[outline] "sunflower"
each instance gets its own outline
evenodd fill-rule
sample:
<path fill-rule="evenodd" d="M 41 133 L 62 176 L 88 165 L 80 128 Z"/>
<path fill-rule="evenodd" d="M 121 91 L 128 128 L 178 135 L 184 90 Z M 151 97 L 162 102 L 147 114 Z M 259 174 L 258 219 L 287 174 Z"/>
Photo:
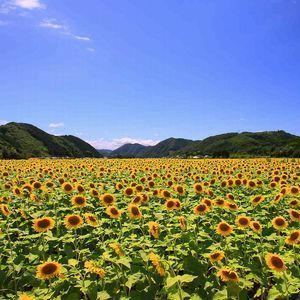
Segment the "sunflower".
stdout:
<path fill-rule="evenodd" d="M 116 201 L 116 199 L 114 195 L 107 193 L 102 195 L 101 194 L 100 199 L 103 205 L 107 207 L 108 206 L 109 206 L 113 205 Z"/>
<path fill-rule="evenodd" d="M 155 254 L 152 251 L 149 255 L 149 259 L 154 267 L 155 267 L 160 276 L 164 276 L 165 275 L 165 271 L 163 265 L 161 264 L 159 256 Z"/>
<path fill-rule="evenodd" d="M 221 279 L 222 281 L 227 282 L 238 282 L 239 280 L 238 274 L 234 271 L 227 268 L 222 268 L 217 274 Z"/>
<path fill-rule="evenodd" d="M 238 205 L 235 203 L 226 203 L 226 207 L 233 211 L 237 211 L 238 209 Z"/>
<path fill-rule="evenodd" d="M 226 196 L 227 199 L 231 201 L 234 201 L 234 195 L 230 193 L 229 192 Z"/>
<path fill-rule="evenodd" d="M 251 221 L 250 223 L 250 227 L 254 232 L 261 233 L 262 229 L 262 228 L 261 224 L 257 221 Z"/>
<path fill-rule="evenodd" d="M 88 272 L 96 274 L 101 278 L 103 278 L 106 274 L 105 270 L 102 268 L 95 266 L 95 263 L 92 261 L 85 261 L 84 266 L 87 272 Z"/>
<path fill-rule="evenodd" d="M 47 232 L 49 230 L 53 229 L 55 225 L 55 221 L 50 217 L 44 217 L 42 218 L 34 219 L 33 222 L 33 227 L 36 232 Z"/>
<path fill-rule="evenodd" d="M 128 207 L 129 215 L 130 213 L 130 218 L 136 219 L 140 219 L 142 216 L 142 214 L 138 206 L 134 204 L 130 204 Z"/>
<path fill-rule="evenodd" d="M 256 186 L 256 185 L 255 181 L 251 180 L 250 179 L 247 183 L 248 188 L 255 188 Z"/>
<path fill-rule="evenodd" d="M 80 193 L 84 193 L 85 189 L 81 184 L 77 184 L 75 187 L 76 190 Z"/>
<path fill-rule="evenodd" d="M 289 213 L 291 220 L 298 222 L 300 222 L 300 212 L 293 209 L 291 209 L 290 208 Z"/>
<path fill-rule="evenodd" d="M 72 197 L 71 201 L 74 206 L 79 207 L 81 208 L 86 206 L 87 205 L 87 201 L 85 197 L 80 195 L 76 195 Z"/>
<path fill-rule="evenodd" d="M 180 185 L 176 185 L 174 188 L 174 189 L 179 195 L 183 196 L 185 193 L 185 189 Z"/>
<path fill-rule="evenodd" d="M 290 194 L 294 195 L 298 195 L 300 190 L 298 187 L 294 186 L 292 186 L 292 188 L 291 186 L 289 190 Z"/>
<path fill-rule="evenodd" d="M 250 225 L 250 219 L 248 217 L 244 216 L 238 216 L 235 221 L 236 225 L 239 227 L 244 229 L 245 228 L 249 227 Z"/>
<path fill-rule="evenodd" d="M 90 213 L 85 213 L 84 216 L 87 223 L 88 224 L 94 227 L 98 226 L 99 222 L 98 224 L 98 220 L 96 216 Z"/>
<path fill-rule="evenodd" d="M 222 207 L 226 206 L 226 203 L 224 199 L 220 198 L 216 199 L 215 199 L 213 203 L 214 203 L 214 205 L 218 207 Z"/>
<path fill-rule="evenodd" d="M 194 192 L 197 194 L 201 194 L 199 193 L 203 192 L 203 186 L 199 183 L 195 183 L 193 187 L 194 188 Z"/>
<path fill-rule="evenodd" d="M 157 222 L 150 221 L 148 224 L 149 228 L 149 232 L 154 238 L 158 238 L 159 236 L 159 226 Z"/>
<path fill-rule="evenodd" d="M 186 230 L 187 226 L 187 221 L 185 217 L 181 216 L 179 217 L 178 218 L 178 219 L 180 226 L 182 230 Z"/>
<path fill-rule="evenodd" d="M 205 203 L 201 203 L 199 204 L 196 206 L 195 206 L 193 210 L 195 214 L 199 214 L 201 215 L 206 213 L 209 209 Z"/>
<path fill-rule="evenodd" d="M 1 204 L 0 207 L 1 211 L 3 215 L 8 216 L 12 213 L 11 212 L 8 207 L 9 206 L 5 204 Z"/>
<path fill-rule="evenodd" d="M 39 181 L 35 181 L 34 183 L 33 181 L 32 187 L 35 189 L 41 189 L 42 185 Z"/>
<path fill-rule="evenodd" d="M 106 209 L 106 213 L 112 218 L 119 218 L 121 216 L 121 212 L 118 210 L 116 206 L 108 206 Z"/>
<path fill-rule="evenodd" d="M 31 296 L 26 293 L 23 293 L 19 295 L 19 300 L 33 300 L 36 299 L 32 296 Z"/>
<path fill-rule="evenodd" d="M 142 203 L 143 197 L 141 194 L 139 194 L 135 196 L 132 201 L 132 204 L 139 205 Z"/>
<path fill-rule="evenodd" d="M 299 206 L 300 202 L 296 199 L 292 199 L 289 203 L 290 208 L 291 207 L 295 207 Z"/>
<path fill-rule="evenodd" d="M 273 270 L 277 272 L 282 272 L 286 270 L 287 268 L 283 260 L 279 255 L 271 253 L 269 253 L 265 256 L 265 260 L 268 267 Z"/>
<path fill-rule="evenodd" d="M 76 229 L 81 227 L 83 223 L 83 219 L 78 215 L 71 215 L 73 214 L 65 216 L 64 221 L 64 223 L 67 229 Z"/>
<path fill-rule="evenodd" d="M 258 205 L 265 199 L 264 196 L 260 195 L 253 197 L 251 200 L 252 205 L 256 206 Z"/>
<path fill-rule="evenodd" d="M 172 210 L 176 208 L 176 203 L 174 199 L 169 199 L 165 202 L 165 206 L 167 210 Z"/>
<path fill-rule="evenodd" d="M 288 225 L 288 222 L 282 217 L 275 217 L 274 219 L 273 217 L 272 223 L 273 227 L 277 230 L 285 229 Z"/>
<path fill-rule="evenodd" d="M 125 255 L 122 250 L 119 244 L 117 243 L 111 243 L 110 242 L 109 247 L 113 249 L 117 255 L 122 256 L 124 256 Z"/>
<path fill-rule="evenodd" d="M 224 257 L 224 252 L 222 251 L 216 251 L 209 254 L 209 260 L 213 263 L 219 261 L 221 261 Z"/>
<path fill-rule="evenodd" d="M 179 210 L 180 210 L 182 205 L 181 206 L 181 202 L 177 199 L 174 199 L 175 203 L 175 205 L 174 209 Z"/>
<path fill-rule="evenodd" d="M 298 243 L 299 241 L 300 243 L 300 230 L 296 230 L 292 232 L 291 232 L 287 238 L 285 239 L 285 243 L 289 245 L 293 245 Z"/>
<path fill-rule="evenodd" d="M 65 181 L 62 185 L 62 187 L 63 191 L 67 193 L 71 193 L 73 190 L 73 186 L 70 184 L 72 183 L 66 182 Z"/>
<path fill-rule="evenodd" d="M 89 192 L 91 196 L 97 198 L 99 195 L 99 193 L 97 189 L 95 188 L 91 188 Z"/>
<path fill-rule="evenodd" d="M 133 196 L 134 192 L 134 189 L 131 187 L 127 187 L 126 189 L 125 187 L 124 194 L 125 196 L 129 197 Z"/>
<path fill-rule="evenodd" d="M 167 199 L 171 197 L 171 193 L 167 190 L 161 190 L 160 193 L 161 197 L 165 199 Z"/>
<path fill-rule="evenodd" d="M 42 264 L 37 267 L 36 276 L 39 279 L 44 280 L 59 276 L 61 274 L 62 268 L 61 264 L 57 262 L 52 261 L 48 261 Z"/>
<path fill-rule="evenodd" d="M 216 232 L 221 235 L 223 236 L 227 236 L 231 234 L 233 230 L 233 227 L 224 221 L 221 222 L 217 225 Z"/>
<path fill-rule="evenodd" d="M 200 202 L 206 204 L 206 206 L 210 209 L 211 208 L 213 204 L 211 200 L 206 198 L 205 198 Z"/>

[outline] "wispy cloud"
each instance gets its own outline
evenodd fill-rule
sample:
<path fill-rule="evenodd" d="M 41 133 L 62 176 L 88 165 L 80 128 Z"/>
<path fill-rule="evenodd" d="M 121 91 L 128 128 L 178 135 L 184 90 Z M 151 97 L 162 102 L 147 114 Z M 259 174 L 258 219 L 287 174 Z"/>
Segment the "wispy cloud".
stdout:
<path fill-rule="evenodd" d="M 0 11 L 3 13 L 8 13 L 11 11 L 18 9 L 32 10 L 37 9 L 43 9 L 47 7 L 39 0 L 8 0 L 3 2 L 0 8 Z"/>
<path fill-rule="evenodd" d="M 109 140 L 105 140 L 104 138 L 101 138 L 97 140 L 89 140 L 85 141 L 87 142 L 97 149 L 108 149 L 112 150 L 116 149 L 121 146 L 128 143 L 138 143 L 147 146 L 151 146 L 155 145 L 160 142 L 159 140 L 145 139 L 138 139 L 127 137 L 123 137 L 121 138 Z"/>
<path fill-rule="evenodd" d="M 8 121 L 6 120 L 0 120 L 0 125 L 4 125 L 8 123 Z"/>
<path fill-rule="evenodd" d="M 74 38 L 78 40 L 85 41 L 90 41 L 92 40 L 88 37 L 84 36 L 73 35 Z"/>
<path fill-rule="evenodd" d="M 43 19 L 39 24 L 40 27 L 51 28 L 49 29 L 62 30 L 67 31 L 69 30 L 67 26 L 60 23 L 55 19 Z"/>
<path fill-rule="evenodd" d="M 90 52 L 95 52 L 97 50 L 93 49 L 95 48 L 89 47 L 85 49 Z"/>
<path fill-rule="evenodd" d="M 49 126 L 51 128 L 55 128 L 64 127 L 64 123 L 60 122 L 56 123 L 50 123 Z"/>
<path fill-rule="evenodd" d="M 73 33 L 69 27 L 65 23 L 61 22 L 54 18 L 50 18 L 52 19 L 43 19 L 39 24 L 40 27 L 56 30 L 60 33 L 66 35 L 67 35 L 77 40 L 81 41 L 90 42 L 91 40 L 91 38 L 86 36 L 81 36 Z"/>

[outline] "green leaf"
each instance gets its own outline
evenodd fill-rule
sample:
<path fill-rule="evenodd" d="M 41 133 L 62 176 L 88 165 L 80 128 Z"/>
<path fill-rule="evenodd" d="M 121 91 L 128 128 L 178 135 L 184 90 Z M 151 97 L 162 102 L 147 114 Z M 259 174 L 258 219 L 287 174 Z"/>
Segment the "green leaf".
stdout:
<path fill-rule="evenodd" d="M 100 291 L 102 292 L 98 292 L 97 295 L 97 299 L 100 300 L 106 300 L 111 298 L 111 296 L 105 291 Z"/>
<path fill-rule="evenodd" d="M 196 276 L 194 276 L 189 274 L 185 274 L 181 276 L 180 276 L 179 280 L 181 281 L 179 282 L 186 283 L 191 282 L 196 278 L 198 277 Z"/>
<path fill-rule="evenodd" d="M 137 273 L 130 275 L 128 278 L 127 282 L 125 284 L 128 288 L 130 291 L 133 285 L 134 286 L 142 277 L 142 273 Z"/>
<path fill-rule="evenodd" d="M 117 262 L 118 263 L 123 265 L 129 269 L 130 269 L 130 264 L 131 260 L 128 258 L 125 257 L 118 259 Z"/>

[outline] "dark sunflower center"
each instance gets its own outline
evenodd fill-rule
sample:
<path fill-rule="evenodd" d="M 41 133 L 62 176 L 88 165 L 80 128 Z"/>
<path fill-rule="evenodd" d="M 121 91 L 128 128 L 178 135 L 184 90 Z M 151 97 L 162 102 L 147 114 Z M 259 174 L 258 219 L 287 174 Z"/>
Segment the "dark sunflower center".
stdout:
<path fill-rule="evenodd" d="M 75 199 L 75 202 L 79 205 L 81 205 L 85 203 L 85 199 L 81 197 L 79 197 Z"/>
<path fill-rule="evenodd" d="M 260 229 L 260 225 L 258 223 L 254 223 L 252 224 L 255 229 L 258 230 Z"/>
<path fill-rule="evenodd" d="M 110 195 L 106 195 L 104 198 L 104 202 L 107 203 L 112 203 L 113 201 L 113 197 Z"/>
<path fill-rule="evenodd" d="M 172 208 L 174 206 L 174 202 L 172 201 L 168 201 L 167 203 L 167 207 L 170 208 Z"/>
<path fill-rule="evenodd" d="M 133 192 L 133 191 L 130 187 L 129 189 L 125 189 L 127 190 L 125 191 L 127 195 L 131 195 Z"/>
<path fill-rule="evenodd" d="M 43 265 L 42 272 L 42 273 L 48 275 L 52 274 L 57 270 L 57 266 L 53 263 L 47 263 L 44 267 Z"/>
<path fill-rule="evenodd" d="M 47 219 L 41 219 L 43 220 L 39 220 L 37 223 L 37 226 L 41 228 L 48 228 L 46 227 L 50 226 L 50 221 Z"/>
<path fill-rule="evenodd" d="M 279 226 L 283 226 L 285 223 L 285 221 L 281 218 L 279 218 L 275 220 L 276 225 Z"/>
<path fill-rule="evenodd" d="M 299 232 L 293 232 L 290 236 L 290 240 L 294 241 L 298 239 L 299 237 Z"/>
<path fill-rule="evenodd" d="M 111 210 L 110 210 L 113 215 L 118 215 L 118 212 L 116 208 L 111 208 Z"/>
<path fill-rule="evenodd" d="M 136 207 L 132 207 L 131 211 L 133 215 L 137 216 L 138 214 L 139 216 L 139 209 Z"/>
<path fill-rule="evenodd" d="M 76 225 L 80 223 L 80 220 L 78 216 L 70 216 L 68 220 L 71 225 Z"/>
<path fill-rule="evenodd" d="M 197 191 L 201 191 L 202 190 L 202 186 L 200 185 L 196 185 L 195 188 Z"/>
<path fill-rule="evenodd" d="M 299 213 L 295 211 L 291 211 L 291 215 L 295 218 L 299 218 L 300 216 L 300 214 Z"/>
<path fill-rule="evenodd" d="M 72 186 L 70 184 L 66 184 L 64 187 L 65 190 L 67 191 L 71 191 L 72 190 Z"/>
<path fill-rule="evenodd" d="M 220 255 L 220 253 L 215 253 L 211 255 L 212 260 L 213 259 L 217 259 Z"/>
<path fill-rule="evenodd" d="M 240 218 L 239 221 L 240 224 L 244 226 L 248 224 L 248 219 L 246 218 Z"/>
<path fill-rule="evenodd" d="M 282 268 L 284 266 L 283 262 L 280 258 L 273 256 L 271 259 L 271 261 L 272 265 L 278 268 Z"/>
<path fill-rule="evenodd" d="M 93 222 L 96 222 L 96 218 L 93 216 L 89 216 L 89 220 Z"/>
<path fill-rule="evenodd" d="M 237 279 L 237 276 L 235 272 L 230 271 L 226 273 L 228 274 L 226 276 L 231 279 L 233 280 Z"/>
<path fill-rule="evenodd" d="M 229 225 L 225 223 L 221 223 L 219 228 L 220 228 L 221 231 L 228 231 L 230 229 Z"/>

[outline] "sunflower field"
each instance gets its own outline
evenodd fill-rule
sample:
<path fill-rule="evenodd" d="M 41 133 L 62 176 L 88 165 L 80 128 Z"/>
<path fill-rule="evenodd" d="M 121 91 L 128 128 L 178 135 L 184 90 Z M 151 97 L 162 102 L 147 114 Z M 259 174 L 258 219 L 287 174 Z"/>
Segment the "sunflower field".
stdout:
<path fill-rule="evenodd" d="M 0 161 L 0 299 L 64 299 L 69 300 L 90 299 L 299 299 L 300 291 L 300 227 L 300 159 L 94 159 L 32 159 Z"/>

